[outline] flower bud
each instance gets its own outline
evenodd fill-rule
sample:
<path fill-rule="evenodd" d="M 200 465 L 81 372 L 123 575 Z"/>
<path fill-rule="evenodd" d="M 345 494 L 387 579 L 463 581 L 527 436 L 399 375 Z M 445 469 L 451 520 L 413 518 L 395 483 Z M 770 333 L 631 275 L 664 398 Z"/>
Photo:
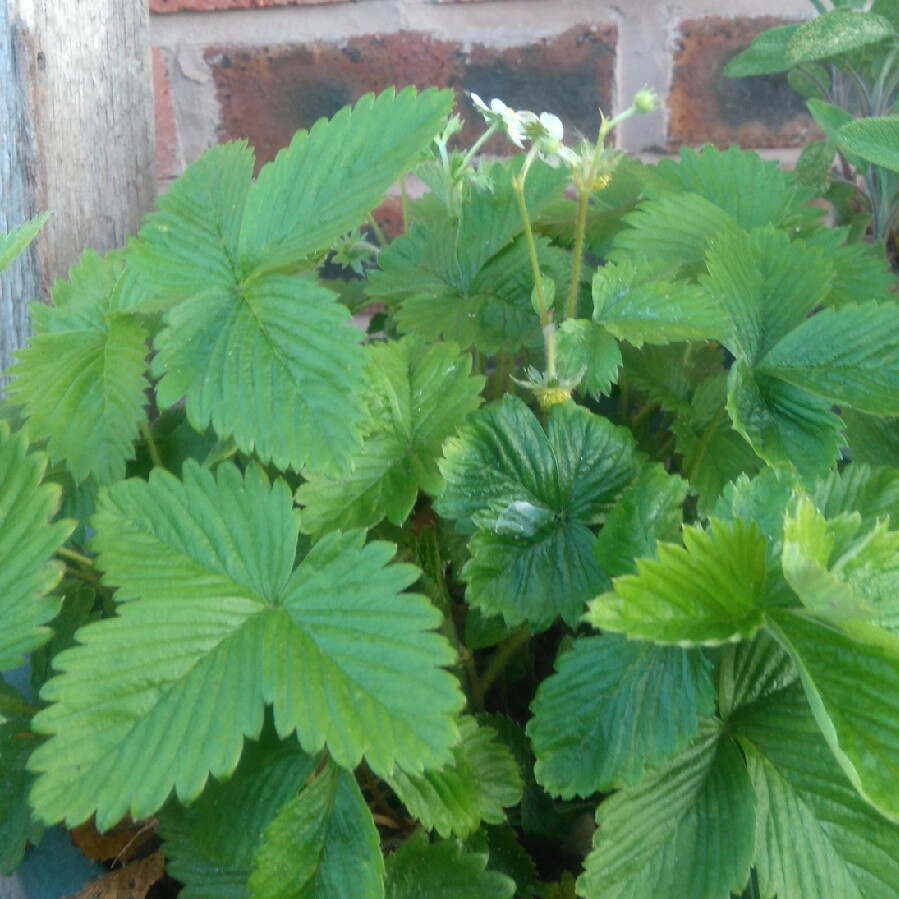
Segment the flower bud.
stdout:
<path fill-rule="evenodd" d="M 652 112 L 656 107 L 658 103 L 658 98 L 654 91 L 647 87 L 637 91 L 633 101 L 633 106 L 636 111 L 641 114 L 646 114 Z"/>

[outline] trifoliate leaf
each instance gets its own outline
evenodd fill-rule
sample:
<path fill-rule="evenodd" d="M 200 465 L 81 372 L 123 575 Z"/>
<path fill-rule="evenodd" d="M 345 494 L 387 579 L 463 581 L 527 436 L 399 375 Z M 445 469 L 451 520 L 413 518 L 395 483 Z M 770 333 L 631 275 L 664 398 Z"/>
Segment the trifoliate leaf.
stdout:
<path fill-rule="evenodd" d="M 578 895 L 588 897 L 650 899 L 665 895 L 707 899 L 720 899 L 731 891 L 740 892 L 748 878 L 754 850 L 755 798 L 739 749 L 729 737 L 721 735 L 716 724 L 706 722 L 694 742 L 665 765 L 634 786 L 623 790 L 599 804 L 593 851 L 586 857 L 584 874 L 578 880 Z"/>
<path fill-rule="evenodd" d="M 143 312 L 166 311 L 178 302 L 209 291 L 219 293 L 236 289 L 238 281 L 239 255 L 238 239 L 247 194 L 252 181 L 254 154 L 244 141 L 214 146 L 194 161 L 159 199 L 158 210 L 144 218 L 138 241 L 129 245 L 128 268 L 134 273 L 136 285 L 135 304 Z"/>
<path fill-rule="evenodd" d="M 635 559 L 652 555 L 657 540 L 675 541 L 679 538 L 682 519 L 682 506 L 690 487 L 680 476 L 668 474 L 661 464 L 645 465 L 608 514 L 596 543 L 596 557 L 605 572 L 610 578 L 635 571 Z"/>
<path fill-rule="evenodd" d="M 623 259 L 617 263 L 611 262 L 599 268 L 593 279 L 594 319 L 616 337 L 638 347 L 645 343 L 665 343 L 693 340 L 709 340 L 723 336 L 726 329 L 725 319 L 713 298 L 693 284 L 676 282 L 662 275 L 663 267 L 643 259 Z"/>
<path fill-rule="evenodd" d="M 157 816 L 170 874 L 184 885 L 180 895 L 185 899 L 249 899 L 248 881 L 252 870 L 253 858 L 263 839 L 263 834 L 278 811 L 295 795 L 315 769 L 317 760 L 303 752 L 293 737 L 281 742 L 269 724 L 263 731 L 261 739 L 246 744 L 237 768 L 227 781 L 210 780 L 196 801 L 186 807 L 171 799 Z"/>
<path fill-rule="evenodd" d="M 601 325 L 581 319 L 567 319 L 557 330 L 555 340 L 558 374 L 561 379 L 580 380 L 581 386 L 595 398 L 610 394 L 612 385 L 616 382 L 622 359 L 617 340 Z"/>
<path fill-rule="evenodd" d="M 266 830 L 263 841 L 254 858 L 254 870 L 249 881 L 250 899 L 381 899 L 384 895 L 384 862 L 379 845 L 379 836 L 366 803 L 352 774 L 330 763 L 294 799 L 282 806 Z"/>
<path fill-rule="evenodd" d="M 5 233 L 0 233 L 0 272 L 4 271 L 8 266 L 28 245 L 35 237 L 49 217 L 49 213 L 44 213 L 33 218 L 24 224 Z"/>
<path fill-rule="evenodd" d="M 50 522 L 60 503 L 59 487 L 41 483 L 47 464 L 43 454 L 28 453 L 27 442 L 21 434 L 10 435 L 8 424 L 0 420 L 0 622 L 0 671 L 18 667 L 26 654 L 46 642 L 52 633 L 46 626 L 59 610 L 60 598 L 45 595 L 59 583 L 63 568 L 52 556 L 72 532 L 74 523 L 69 521 Z"/>
<path fill-rule="evenodd" d="M 807 697 L 819 727 L 843 770 L 856 789 L 878 810 L 895 822 L 899 820 L 899 637 L 873 626 L 852 622 L 848 632 L 802 612 L 789 610 L 769 610 L 768 627 L 792 656 L 798 668 Z"/>
<path fill-rule="evenodd" d="M 768 467 L 753 477 L 742 476 L 726 487 L 714 509 L 714 516 L 729 522 L 737 518 L 755 522 L 757 529 L 768 539 L 769 555 L 774 554 L 779 568 L 783 534 L 784 515 L 796 484 L 795 477 L 789 469 Z"/>
<path fill-rule="evenodd" d="M 698 268 L 705 256 L 709 243 L 724 231 L 734 228 L 734 219 L 717 205 L 694 193 L 666 193 L 657 198 L 643 201 L 636 211 L 625 216 L 624 221 L 629 227 L 622 230 L 616 238 L 612 257 L 615 262 L 634 256 L 652 259 L 662 265 L 675 267 L 682 266 L 688 271 Z M 671 227 L 674 221 L 679 222 L 678 227 Z"/>
<path fill-rule="evenodd" d="M 792 64 L 786 57 L 786 49 L 790 39 L 799 25 L 790 24 L 765 30 L 753 40 L 750 46 L 731 59 L 724 68 L 724 74 L 731 78 L 780 73 L 789 69 Z"/>
<path fill-rule="evenodd" d="M 760 362 L 759 371 L 781 379 L 839 405 L 846 405 L 868 413 L 889 416 L 899 415 L 899 303 L 866 303 L 861 305 L 849 304 L 836 308 L 827 308 L 803 322 L 774 346 Z"/>
<path fill-rule="evenodd" d="M 836 136 L 837 143 L 841 149 L 878 166 L 894 171 L 899 172 L 899 119 L 892 117 L 878 117 L 853 120 L 842 126 Z"/>
<path fill-rule="evenodd" d="M 376 96 L 367 94 L 352 107 L 344 107 L 330 120 L 320 120 L 308 131 L 300 130 L 273 162 L 264 167 L 248 192 L 239 241 L 243 275 L 293 268 L 312 254 L 328 249 L 336 238 L 358 226 L 383 197 L 387 189 L 410 165 L 440 130 L 452 104 L 452 92 L 429 89 L 419 94 L 410 86 L 396 94 L 391 88 Z"/>
<path fill-rule="evenodd" d="M 599 589 L 605 579 L 594 557 L 595 538 L 590 526 L 597 525 L 606 509 L 636 474 L 637 462 L 631 434 L 573 404 L 557 405 L 550 414 L 545 433 L 531 411 L 518 398 L 507 396 L 474 415 L 458 436 L 447 441 L 441 469 L 447 486 L 436 506 L 440 514 L 455 520 L 459 532 L 475 533 L 470 543 L 471 558 L 463 571 L 470 601 L 485 613 L 502 613 L 508 625 L 527 621 L 536 629 L 546 629 L 559 614 L 572 626 L 582 614 L 585 601 Z"/>
<path fill-rule="evenodd" d="M 758 800 L 755 866 L 762 895 L 788 899 L 802 899 L 812 896 L 852 899 L 875 899 L 899 893 L 899 830 L 862 799 L 841 770 L 819 730 L 798 683 L 769 696 L 732 717 L 730 726 L 746 755 L 749 772 Z"/>
<path fill-rule="evenodd" d="M 745 707 L 751 706 L 788 687 L 798 679 L 798 673 L 791 657 L 766 631 L 760 630 L 753 640 L 729 645 L 722 650 L 718 667 L 718 698 L 720 714 L 725 721 L 730 721 L 731 717 Z"/>
<path fill-rule="evenodd" d="M 0 678 L 0 702 L 6 713 L 6 718 L 0 717 L 0 875 L 11 875 L 23 859 L 28 840 L 37 845 L 44 829 L 32 816 L 28 796 L 34 778 L 26 769 L 27 759 L 38 742 L 30 727 L 30 717 L 26 714 L 11 714 L 9 709 L 20 703 L 24 706 L 20 696 Z"/>
<path fill-rule="evenodd" d="M 473 833 L 482 823 L 497 824 L 506 821 L 505 808 L 517 804 L 521 798 L 523 785 L 516 760 L 508 749 L 496 739 L 496 732 L 488 726 L 479 726 L 473 719 L 465 717 L 460 722 L 460 741 L 453 749 L 453 762 L 441 768 L 413 775 L 398 770 L 386 780 L 412 816 L 444 838 L 455 835 L 463 839 Z"/>
<path fill-rule="evenodd" d="M 838 457 L 844 442 L 841 419 L 833 413 L 829 402 L 793 385 L 763 373 L 753 373 L 743 362 L 736 362 L 730 372 L 727 406 L 728 412 L 735 427 L 746 439 L 760 457 L 771 466 L 793 466 L 806 482 L 810 483 L 828 474 Z"/>
<path fill-rule="evenodd" d="M 335 763 L 352 769 L 364 756 L 377 772 L 389 772 L 396 763 L 411 771 L 447 762 L 457 734 L 454 717 L 462 702 L 456 680 L 441 668 L 455 657 L 446 640 L 429 631 L 439 625 L 440 615 L 423 597 L 401 593 L 418 575 L 412 566 L 389 564 L 395 548 L 383 542 L 364 546 L 361 532 L 327 534 L 294 567 L 299 523 L 288 486 L 281 479 L 270 485 L 260 470 L 252 465 L 244 478 L 230 463 L 219 466 L 216 478 L 194 463 L 186 464 L 183 483 L 163 471 L 115 485 L 102 494 L 93 524 L 97 534 L 94 543 L 107 583 L 119 586 L 120 615 L 79 631 L 80 645 L 57 656 L 59 675 L 47 683 L 42 696 L 52 704 L 35 718 L 34 729 L 52 736 L 31 758 L 39 777 L 32 798 L 43 819 L 80 822 L 96 810 L 98 826 L 106 827 L 130 810 L 136 819 L 155 812 L 173 789 L 186 802 L 198 796 L 209 774 L 224 778 L 235 769 L 245 736 L 255 738 L 262 728 L 264 705 L 272 704 L 276 730 L 282 738 L 295 731 L 305 751 L 316 753 L 326 744 Z"/>
<path fill-rule="evenodd" d="M 516 890 L 515 881 L 500 872 L 484 870 L 488 859 L 486 855 L 466 852 L 455 841 L 441 841 L 430 845 L 423 833 L 411 837 L 398 849 L 386 857 L 387 877 L 385 895 L 387 899 L 506 899 L 512 899 Z"/>
<path fill-rule="evenodd" d="M 739 227 L 748 230 L 773 224 L 777 226 L 802 215 L 801 205 L 810 197 L 797 190 L 786 173 L 773 161 L 765 161 L 755 152 L 732 146 L 724 151 L 707 145 L 699 152 L 687 147 L 681 147 L 678 160 L 663 160 L 658 164 L 656 183 L 645 186 L 647 194 L 654 197 L 665 191 L 673 190 L 701 197 L 728 213 Z"/>
<path fill-rule="evenodd" d="M 360 396 L 365 386 L 360 331 L 347 325 L 348 311 L 336 301 L 336 295 L 313 282 L 279 275 L 267 275 L 230 289 L 210 289 L 178 304 L 166 315 L 166 327 L 157 337 L 153 372 L 161 379 L 156 390 L 160 407 L 170 407 L 185 397 L 188 420 L 202 433 L 210 423 L 220 437 L 233 437 L 239 449 L 280 467 L 329 474 L 344 470 L 360 444 L 359 428 L 363 415 Z"/>
<path fill-rule="evenodd" d="M 584 619 L 596 627 L 624 633 L 631 638 L 651 640 L 658 643 L 688 645 L 722 643 L 752 637 L 762 624 L 765 599 L 765 539 L 752 524 L 739 520 L 727 523 L 713 519 L 707 532 L 697 527 L 683 528 L 684 546 L 660 542 L 656 548 L 656 558 L 638 560 L 636 574 L 616 578 L 611 591 L 591 601 Z"/>
<path fill-rule="evenodd" d="M 138 320 L 129 315 L 78 302 L 55 308 L 47 308 L 28 347 L 17 352 L 18 363 L 9 372 L 16 377 L 9 391 L 16 401 L 25 404 L 28 431 L 35 439 L 48 439 L 47 451 L 52 461 L 63 461 L 77 483 L 93 476 L 99 483 L 109 483 L 125 477 L 126 460 L 134 459 L 134 442 L 139 433 L 139 426 L 146 418 L 146 378 L 147 332 Z"/>
<path fill-rule="evenodd" d="M 385 516 L 399 526 L 409 515 L 420 488 L 432 496 L 439 493 L 444 485 L 437 466 L 444 441 L 479 404 L 484 377 L 471 377 L 471 354 L 460 355 L 458 346 L 438 343 L 425 349 L 419 340 L 408 338 L 401 341 L 371 345 L 368 349 L 368 373 L 371 386 L 367 400 L 371 422 L 361 451 L 353 458 L 351 474 L 342 479 L 313 477 L 297 491 L 297 501 L 304 507 L 303 530 L 311 534 L 330 529 L 372 526 Z"/>
<path fill-rule="evenodd" d="M 835 9 L 814 17 L 800 25 L 792 35 L 787 46 L 786 55 L 792 65 L 821 60 L 827 60 L 859 49 L 892 37 L 894 28 L 886 18 L 867 12 L 862 13 L 851 10 Z"/>
<path fill-rule="evenodd" d="M 656 646 L 611 635 L 581 638 L 557 660 L 556 672 L 541 683 L 532 707 L 533 716 L 527 728 L 537 759 L 535 777 L 549 792 L 567 799 L 609 789 L 640 779 L 646 767 L 655 767 L 686 746 L 697 734 L 700 716 L 708 716 L 713 712 L 715 695 L 711 680 L 711 665 L 699 651 Z"/>

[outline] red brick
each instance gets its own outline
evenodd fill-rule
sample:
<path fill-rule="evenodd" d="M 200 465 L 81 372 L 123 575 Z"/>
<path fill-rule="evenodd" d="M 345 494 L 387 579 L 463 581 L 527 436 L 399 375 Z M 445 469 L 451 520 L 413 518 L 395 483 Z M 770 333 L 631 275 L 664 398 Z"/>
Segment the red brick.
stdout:
<path fill-rule="evenodd" d="M 669 148 L 710 142 L 721 147 L 735 143 L 752 148 L 777 148 L 801 146 L 820 133 L 806 110 L 803 98 L 790 87 L 784 74 L 732 79 L 723 74 L 724 65 L 749 44 L 755 36 L 771 27 L 788 23 L 783 19 L 768 17 L 709 18 L 682 21 L 674 59 L 674 74 L 668 98 L 670 113 L 668 132 Z"/>
<path fill-rule="evenodd" d="M 199 12 L 246 9 L 255 9 L 296 5 L 324 4 L 328 3 L 343 2 L 343 0 L 150 0 L 150 13 L 170 13 L 186 11 Z"/>
<path fill-rule="evenodd" d="M 180 174 L 182 169 L 181 157 L 166 56 L 159 48 L 153 48 L 152 56 L 154 99 L 155 152 L 157 175 L 157 180 L 168 180 Z"/>
<path fill-rule="evenodd" d="M 599 125 L 599 108 L 609 111 L 617 34 L 614 26 L 582 25 L 556 36 L 501 50 L 477 43 L 467 48 L 457 42 L 440 40 L 415 32 L 357 37 L 340 44 L 315 43 L 266 47 L 213 47 L 205 54 L 212 67 L 222 113 L 220 132 L 222 139 L 248 138 L 256 148 L 260 163 L 271 159 L 299 128 L 305 128 L 370 91 L 377 92 L 391 85 L 441 86 L 457 89 L 459 109 L 469 124 L 459 138 L 466 145 L 483 130 L 483 122 L 464 93 L 472 90 L 488 100 L 496 95 L 512 106 L 556 113 L 567 127 L 593 136 Z M 487 148 L 495 152 L 507 151 L 510 145 L 498 141 Z"/>

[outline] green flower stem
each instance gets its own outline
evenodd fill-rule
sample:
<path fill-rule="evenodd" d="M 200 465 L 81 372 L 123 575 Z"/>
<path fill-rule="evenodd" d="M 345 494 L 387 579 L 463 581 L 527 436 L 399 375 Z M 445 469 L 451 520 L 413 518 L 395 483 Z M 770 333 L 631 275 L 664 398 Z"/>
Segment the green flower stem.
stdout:
<path fill-rule="evenodd" d="M 578 286 L 583 249 L 589 200 L 591 190 L 589 186 L 578 184 L 578 208 L 572 262 L 572 270 L 568 301 L 566 311 L 566 319 L 572 319 L 576 316 Z"/>
<path fill-rule="evenodd" d="M 115 603 L 112 592 L 109 588 L 102 584 L 99 577 L 93 567 L 93 561 L 90 557 L 61 546 L 56 552 L 57 556 L 74 563 L 77 567 L 67 564 L 66 569 L 67 574 L 81 581 L 93 589 L 101 600 L 106 617 L 112 617 L 115 613 Z"/>
<path fill-rule="evenodd" d="M 555 344 L 555 339 L 556 327 L 551 321 L 543 328 L 543 333 L 546 364 L 546 374 L 548 381 L 552 382 L 556 377 Z"/>
<path fill-rule="evenodd" d="M 526 159 L 521 175 L 513 179 L 513 186 L 521 214 L 529 253 L 533 276 L 535 281 L 535 289 L 538 301 L 540 325 L 544 330 L 550 321 L 549 314 L 547 307 L 534 237 L 524 195 L 524 180 L 526 173 L 527 163 Z"/>
<path fill-rule="evenodd" d="M 498 129 L 498 123 L 495 122 L 490 124 L 487 130 L 477 139 L 463 159 L 460 171 L 464 171 L 470 164 L 472 160 L 484 144 Z"/>
<path fill-rule="evenodd" d="M 57 549 L 57 553 L 60 557 L 76 563 L 80 566 L 89 570 L 93 571 L 93 559 L 83 554 L 65 547 L 61 547 Z"/>
<path fill-rule="evenodd" d="M 501 643 L 496 652 L 492 657 L 480 680 L 480 696 L 482 701 L 495 680 L 502 672 L 510 660 L 517 652 L 531 637 L 529 626 L 524 624 Z"/>
<path fill-rule="evenodd" d="M 165 469 L 165 467 L 149 426 L 148 421 L 142 421 L 140 425 L 140 431 L 146 442 L 149 454 L 154 467 Z"/>
<path fill-rule="evenodd" d="M 369 213 L 367 217 L 368 222 L 377 240 L 380 247 L 385 247 L 387 244 L 387 240 L 382 230 L 374 218 L 373 214 Z"/>

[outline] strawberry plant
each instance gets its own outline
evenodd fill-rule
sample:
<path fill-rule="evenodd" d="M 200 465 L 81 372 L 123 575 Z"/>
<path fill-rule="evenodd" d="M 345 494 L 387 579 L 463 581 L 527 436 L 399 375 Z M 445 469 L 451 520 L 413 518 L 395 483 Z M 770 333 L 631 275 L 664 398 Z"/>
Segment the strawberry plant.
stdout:
<path fill-rule="evenodd" d="M 186 169 L 125 250 L 85 257 L 32 313 L 34 337 L 15 363 L 0 436 L 0 670 L 31 660 L 31 698 L 8 686 L 0 690 L 0 870 L 12 871 L 46 824 L 105 831 L 124 820 L 159 840 L 168 873 L 189 897 L 467 897 L 887 897 L 899 893 L 899 497 L 899 307 L 882 249 L 824 222 L 814 189 L 749 152 L 708 148 L 648 167 L 618 155 L 606 140 L 621 118 L 652 109 L 649 91 L 579 146 L 566 146 L 560 120 L 472 97 L 487 126 L 476 146 L 459 151 L 448 91 L 372 95 L 298 135 L 255 179 L 253 151 L 243 142 L 215 147 Z M 413 171 L 430 190 L 404 204 L 404 232 L 388 244 L 359 231 L 390 185 Z M 483 139 L 500 131 L 523 151 L 507 162 L 477 162 Z M 367 333 L 348 321 L 366 308 Z M 323 277 L 342 263 L 347 278 Z"/>

